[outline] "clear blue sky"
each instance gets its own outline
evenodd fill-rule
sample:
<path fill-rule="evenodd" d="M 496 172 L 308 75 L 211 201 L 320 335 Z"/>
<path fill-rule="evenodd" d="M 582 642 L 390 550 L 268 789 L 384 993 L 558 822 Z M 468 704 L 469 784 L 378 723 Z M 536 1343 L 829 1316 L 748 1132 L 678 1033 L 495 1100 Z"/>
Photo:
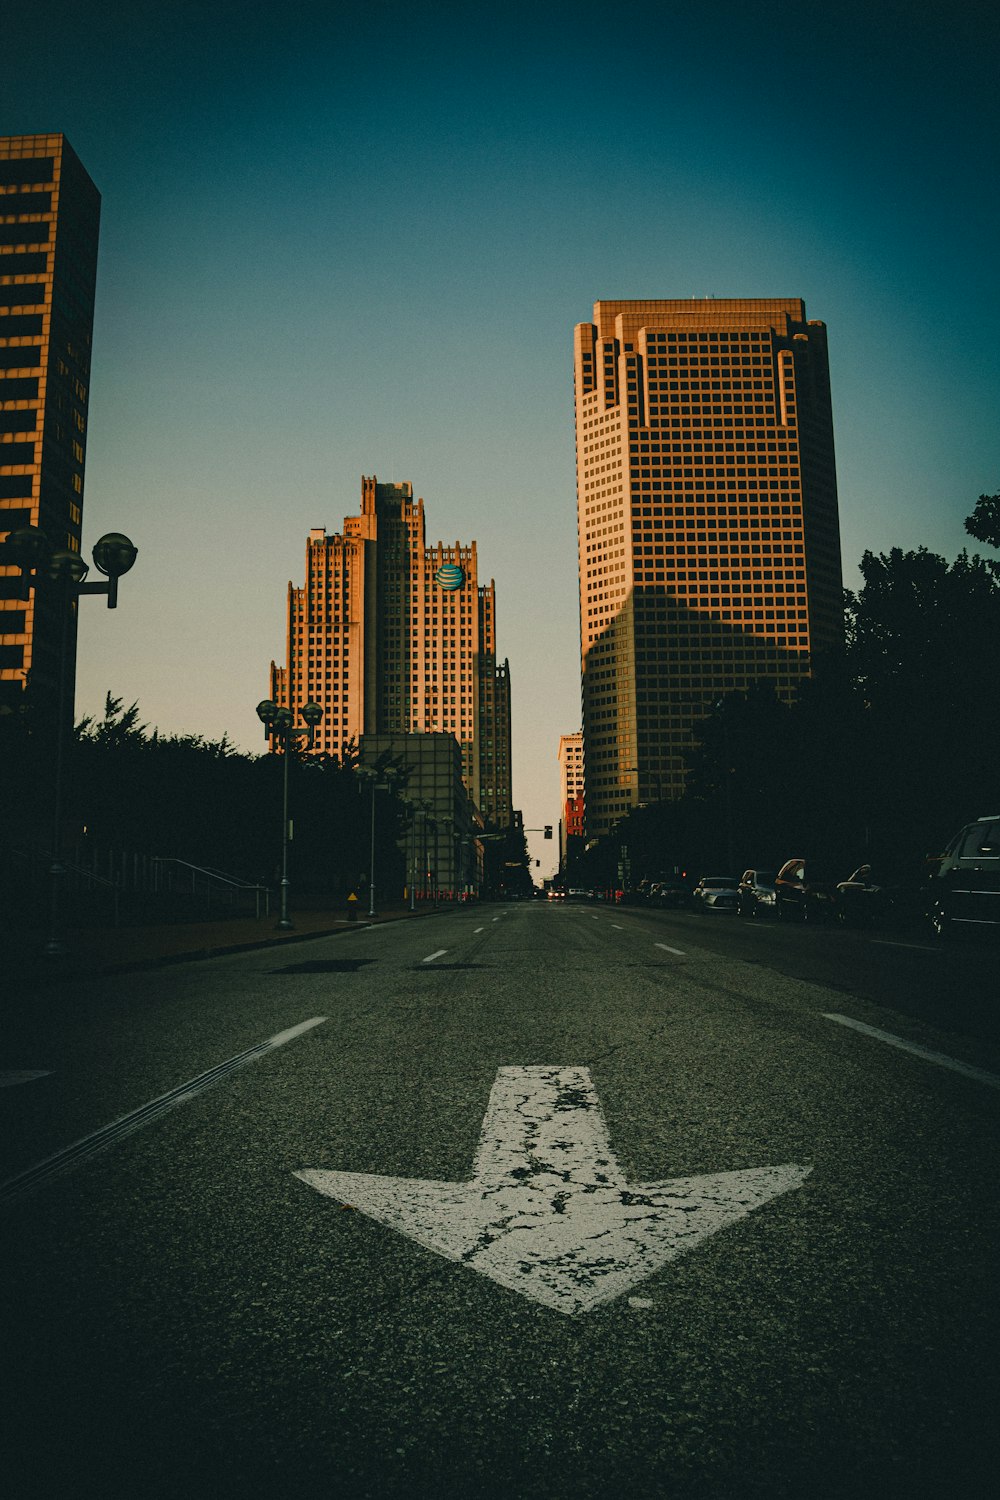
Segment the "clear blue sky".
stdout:
<path fill-rule="evenodd" d="M 0 135 L 64 130 L 104 196 L 85 507 L 86 550 L 104 529 L 126 530 L 141 550 L 114 614 L 92 601 L 82 609 L 77 711 L 100 712 L 106 690 L 139 703 L 146 722 L 263 749 L 253 707 L 266 692 L 268 661 L 283 654 L 285 584 L 302 581 L 306 531 L 358 510 L 361 473 L 411 482 L 427 504 L 429 541 L 478 541 L 481 572 L 497 582 L 499 649 L 512 663 L 515 796 L 529 827 L 558 821 L 557 741 L 580 724 L 571 353 L 573 328 L 601 297 L 798 296 L 829 326 L 846 584 L 856 586 L 862 551 L 925 545 L 953 557 L 968 541 L 961 524 L 980 492 L 998 489 L 998 24 L 995 4 L 727 3 L 508 3 L 494 10 L 464 4 L 288 0 L 274 11 L 217 0 L 133 0 L 126 6 L 56 1 L 7 14 L 0 74 Z M 553 846 L 531 840 L 547 874 Z"/>

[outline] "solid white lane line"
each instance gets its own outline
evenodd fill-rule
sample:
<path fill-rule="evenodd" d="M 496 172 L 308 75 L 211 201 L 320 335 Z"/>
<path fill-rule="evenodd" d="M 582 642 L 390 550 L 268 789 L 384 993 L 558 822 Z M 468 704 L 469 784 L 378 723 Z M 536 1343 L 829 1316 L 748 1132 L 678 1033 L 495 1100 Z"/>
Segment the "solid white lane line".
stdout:
<path fill-rule="evenodd" d="M 882 939 L 871 939 L 872 944 L 878 946 L 889 946 L 905 948 L 917 951 L 930 952 L 941 954 L 944 949 L 927 944 L 918 944 Z"/>
<path fill-rule="evenodd" d="M 448 950 L 436 950 L 435 952 L 429 955 L 422 960 L 423 963 L 429 963 L 446 954 Z"/>
<path fill-rule="evenodd" d="M 1000 1076 L 987 1070 L 963 1063 L 944 1054 L 937 1052 L 838 1013 L 822 1013 L 825 1018 L 916 1056 L 924 1060 L 944 1067 L 994 1088 L 1000 1088 Z"/>
<path fill-rule="evenodd" d="M 684 951 L 663 943 L 658 943 L 654 946 L 663 950 L 671 953 L 677 956 L 684 956 Z"/>
<path fill-rule="evenodd" d="M 35 1081 L 41 1078 L 51 1076 L 51 1070 L 5 1070 L 0 1073 L 0 1087 L 8 1087 L 20 1085 L 28 1082 Z"/>
<path fill-rule="evenodd" d="M 316 1017 L 288 1029 L 204 1072 L 193 1079 L 148 1102 L 125 1116 L 81 1139 L 0 1185 L 0 1203 L 11 1201 L 22 1196 L 56 1176 L 87 1160 L 220 1081 L 231 1073 L 324 1022 L 327 1017 Z"/>

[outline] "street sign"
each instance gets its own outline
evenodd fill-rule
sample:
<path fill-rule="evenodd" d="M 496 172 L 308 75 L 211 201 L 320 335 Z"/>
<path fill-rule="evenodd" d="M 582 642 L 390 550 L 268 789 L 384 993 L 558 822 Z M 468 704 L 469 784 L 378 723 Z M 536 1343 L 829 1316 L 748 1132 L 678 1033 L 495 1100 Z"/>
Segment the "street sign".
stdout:
<path fill-rule="evenodd" d="M 499 1068 L 492 1090 L 469 1183 L 452 1183 L 313 1169 L 294 1174 L 318 1191 L 401 1232 L 427 1248 L 533 1300 L 568 1315 L 583 1313 L 620 1295 L 675 1258 L 772 1199 L 801 1185 L 811 1168 L 783 1165 L 628 1185 L 614 1155 L 590 1071 L 582 1067 L 537 1066 Z"/>

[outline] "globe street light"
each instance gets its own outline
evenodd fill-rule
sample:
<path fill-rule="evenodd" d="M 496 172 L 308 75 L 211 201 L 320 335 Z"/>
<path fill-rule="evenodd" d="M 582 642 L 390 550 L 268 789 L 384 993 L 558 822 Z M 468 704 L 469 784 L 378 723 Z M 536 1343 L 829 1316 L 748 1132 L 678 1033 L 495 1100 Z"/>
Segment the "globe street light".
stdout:
<path fill-rule="evenodd" d="M 107 583 L 85 583 L 90 568 L 77 550 L 53 548 L 45 532 L 32 524 L 10 532 L 3 550 L 2 561 L 21 570 L 20 597 L 27 599 L 32 588 L 53 588 L 59 591 L 57 602 L 60 620 L 59 640 L 57 717 L 54 728 L 55 746 L 55 768 L 53 782 L 53 823 L 50 873 L 50 920 L 46 956 L 57 957 L 66 951 L 59 933 L 60 884 L 65 873 L 61 855 L 62 782 L 67 727 L 66 716 L 68 695 L 67 670 L 69 628 L 75 602 L 81 595 L 106 595 L 109 610 L 117 607 L 118 579 L 132 568 L 139 551 L 123 533 L 104 534 L 91 550 L 96 567 L 107 577 Z"/>
<path fill-rule="evenodd" d="M 292 747 L 302 738 L 309 749 L 314 742 L 316 729 L 323 717 L 323 708 L 311 699 L 301 709 L 304 726 L 294 727 L 294 714 L 286 707 L 280 707 L 272 700 L 262 700 L 257 706 L 256 713 L 264 726 L 265 737 L 272 746 L 276 741 L 280 744 L 283 756 L 282 874 L 280 886 L 280 915 L 276 926 L 278 930 L 292 930 L 294 926 L 288 916 L 288 861 L 289 827 L 288 807 L 289 793 L 289 763 Z"/>

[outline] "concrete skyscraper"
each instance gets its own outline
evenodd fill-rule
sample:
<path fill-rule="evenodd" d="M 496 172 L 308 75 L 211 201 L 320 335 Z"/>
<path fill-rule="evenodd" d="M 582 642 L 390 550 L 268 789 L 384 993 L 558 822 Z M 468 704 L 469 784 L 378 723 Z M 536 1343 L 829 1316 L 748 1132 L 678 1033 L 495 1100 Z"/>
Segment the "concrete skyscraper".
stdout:
<path fill-rule="evenodd" d="M 62 134 L 0 138 L 0 538 L 29 524 L 41 528 L 53 548 L 80 551 L 100 205 L 100 195 Z M 17 708 L 30 685 L 33 700 L 49 709 L 57 694 L 62 620 L 61 598 L 54 590 L 36 589 L 24 600 L 18 571 L 0 565 L 0 710 Z M 69 618 L 66 679 L 71 688 L 74 678 L 76 608 Z"/>
<path fill-rule="evenodd" d="M 364 737 L 443 732 L 452 734 L 461 748 L 463 781 L 470 797 L 485 817 L 502 828 L 512 822 L 509 664 L 497 661 L 494 583 L 479 585 L 476 543 L 426 546 L 424 501 L 414 501 L 411 484 L 379 484 L 374 477 L 362 479 L 361 515 L 345 518 L 342 534 L 311 530 L 307 541 L 305 586 L 289 585 L 286 663 L 271 666 L 271 698 L 297 712 L 312 697 L 325 711 L 314 746 L 318 753 L 339 755 L 344 743 Z"/>
<path fill-rule="evenodd" d="M 842 622 L 840 542 L 826 328 L 808 320 L 801 299 L 712 299 L 596 302 L 593 323 L 578 324 L 575 335 L 575 391 L 582 680 L 587 836 L 600 836 L 634 806 L 679 796 L 684 787 L 684 758 L 697 724 L 722 694 L 772 678 L 780 695 L 791 699 L 817 652 L 837 641 Z"/>
<path fill-rule="evenodd" d="M 569 840 L 582 840 L 585 831 L 584 814 L 585 805 L 584 792 L 584 756 L 582 731 L 559 737 L 558 760 L 560 772 L 560 866 L 564 865 L 570 845 Z"/>

